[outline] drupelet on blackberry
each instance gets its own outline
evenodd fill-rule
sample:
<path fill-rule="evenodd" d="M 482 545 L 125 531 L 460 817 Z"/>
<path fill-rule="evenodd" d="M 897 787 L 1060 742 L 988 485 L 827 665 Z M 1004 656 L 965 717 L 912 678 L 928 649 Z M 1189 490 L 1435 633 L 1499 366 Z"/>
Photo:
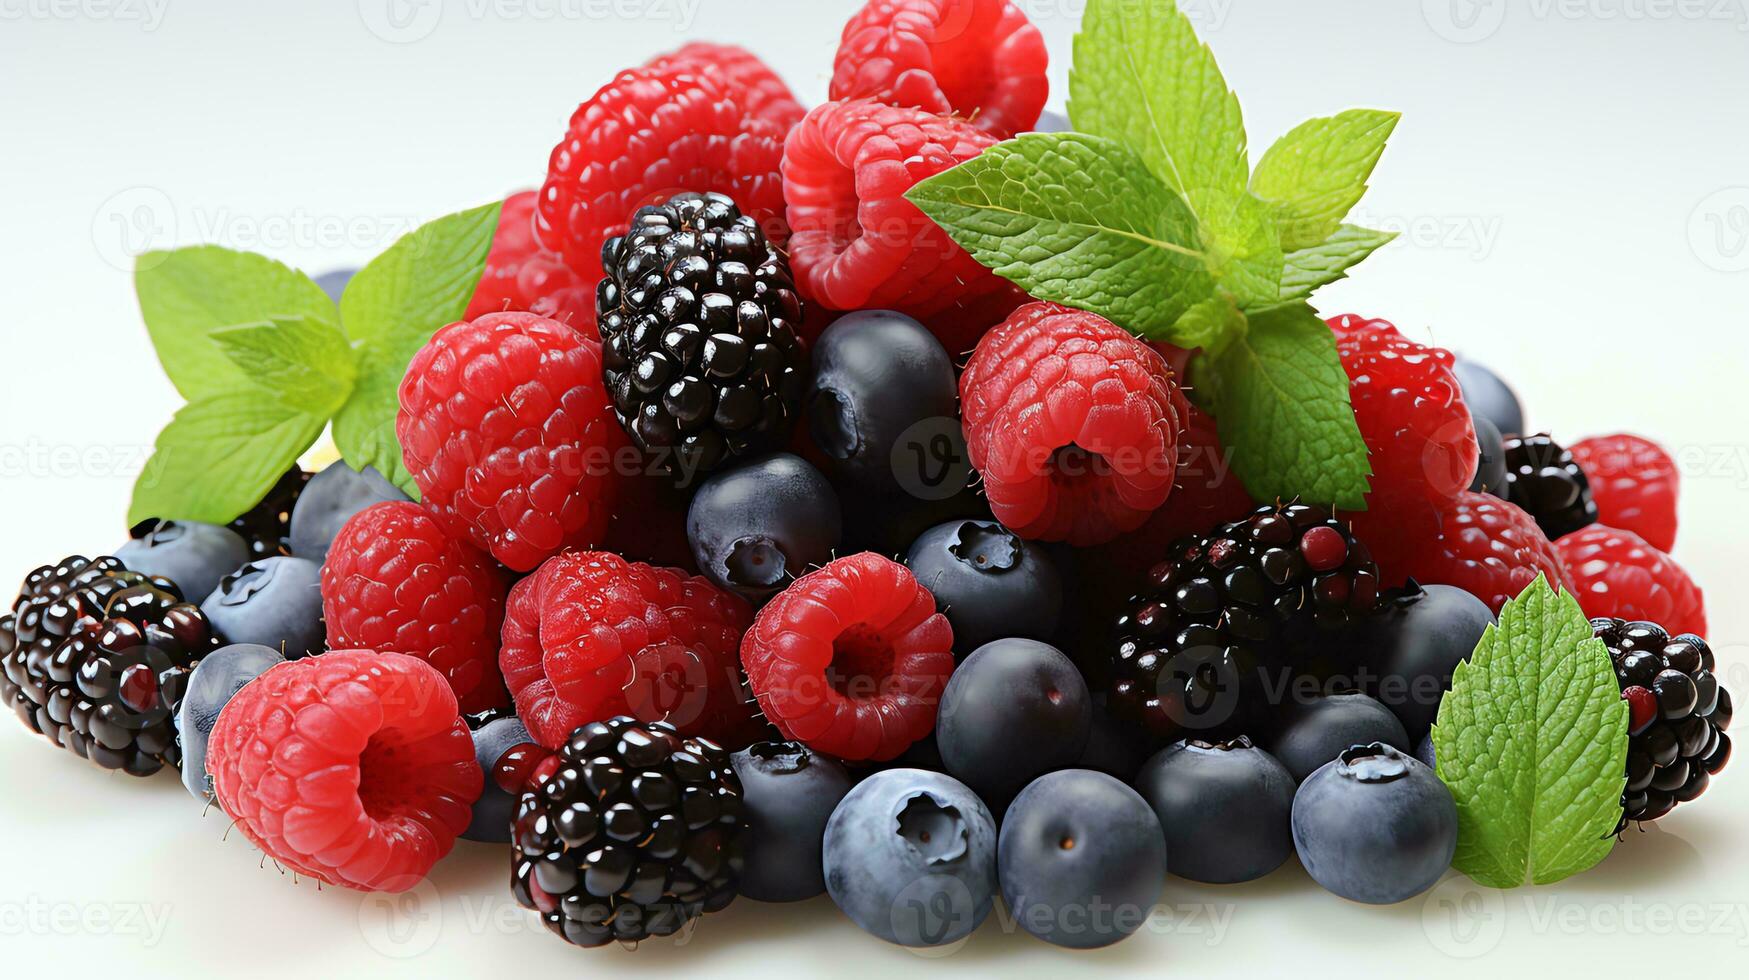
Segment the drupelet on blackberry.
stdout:
<path fill-rule="evenodd" d="M 1598 522 L 1598 508 L 1593 498 L 1588 478 L 1567 450 L 1547 435 L 1514 436 L 1504 438 L 1503 451 L 1506 468 L 1505 481 L 1493 492 L 1531 515 L 1551 541 Z"/>
<path fill-rule="evenodd" d="M 1732 714 L 1731 696 L 1714 675 L 1715 657 L 1704 640 L 1690 633 L 1672 637 L 1658 624 L 1601 617 L 1592 621 L 1594 633 L 1608 648 L 1621 690 L 1630 707 L 1627 780 L 1622 799 L 1624 811 L 1616 833 L 1623 831 L 1630 822 L 1646 823 L 1664 816 L 1678 804 L 1692 801 L 1706 791 L 1712 777 L 1723 769 L 1730 756 L 1730 741 L 1726 733 Z"/>
<path fill-rule="evenodd" d="M 290 519 L 294 507 L 313 474 L 295 465 L 285 473 L 256 505 L 230 522 L 228 526 L 244 537 L 249 544 L 252 556 L 258 558 L 290 554 Z M 198 602 L 203 596 L 188 597 Z"/>
<path fill-rule="evenodd" d="M 1157 737 L 1214 739 L 1264 732 L 1293 697 L 1298 680 L 1327 673 L 1336 662 L 1326 649 L 1340 640 L 1343 628 L 1379 610 L 1379 572 L 1366 546 L 1329 512 L 1293 503 L 1261 507 L 1243 520 L 1179 539 L 1148 575 L 1118 621 L 1109 704 L 1118 719 L 1143 725 Z"/>
<path fill-rule="evenodd" d="M 78 555 L 30 573 L 10 615 L 0 619 L 0 655 L 5 677 L 0 694 L 29 727 L 67 749 L 102 766 L 142 776 L 181 762 L 173 719 L 191 669 L 220 642 L 199 607 L 184 601 L 173 582 L 128 571 L 112 556 L 90 560 Z"/>
<path fill-rule="evenodd" d="M 761 227 L 723 194 L 685 193 L 636 212 L 627 234 L 607 240 L 601 253 L 605 276 L 597 290 L 598 327 L 602 341 L 604 374 L 617 417 L 639 447 L 652 453 L 669 471 L 689 478 L 713 470 L 727 460 L 781 444 L 800 409 L 810 365 L 798 332 L 802 311 L 786 257 L 771 245 Z"/>
<path fill-rule="evenodd" d="M 520 798 L 513 828 L 512 890 L 519 903 L 538 912 L 547 928 L 574 944 L 587 947 L 671 935 L 701 915 L 724 908 L 735 898 L 748 844 L 741 785 L 726 751 L 708 739 L 683 737 L 667 722 L 643 723 L 621 716 L 580 727 L 556 754 L 536 767 Z"/>

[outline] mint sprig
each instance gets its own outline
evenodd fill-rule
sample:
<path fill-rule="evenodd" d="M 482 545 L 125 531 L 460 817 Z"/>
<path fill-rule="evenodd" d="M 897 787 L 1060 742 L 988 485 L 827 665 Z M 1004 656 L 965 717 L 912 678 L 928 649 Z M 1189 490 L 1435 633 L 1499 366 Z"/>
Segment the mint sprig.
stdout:
<path fill-rule="evenodd" d="M 1621 697 L 1609 655 L 1573 596 L 1556 590 L 1541 576 L 1502 609 L 1497 625 L 1489 626 L 1471 659 L 1456 668 L 1451 689 L 1442 699 L 1432 736 L 1439 773 L 1457 801 L 1460 835 L 1453 865 L 1483 885 L 1500 888 L 1555 882 L 1599 863 L 1612 849 L 1625 776 L 1629 708 Z"/>
<path fill-rule="evenodd" d="M 141 255 L 134 277 L 143 315 L 163 368 L 188 403 L 158 436 L 153 455 L 135 486 L 129 522 L 153 517 L 225 523 L 255 504 L 331 424 L 345 460 L 358 469 L 370 464 L 410 494 L 417 494 L 394 438 L 397 387 L 412 355 L 438 328 L 461 317 L 483 270 L 498 219 L 498 203 L 435 220 L 403 238 L 354 276 L 337 307 L 308 276 L 262 256 L 207 245 Z"/>

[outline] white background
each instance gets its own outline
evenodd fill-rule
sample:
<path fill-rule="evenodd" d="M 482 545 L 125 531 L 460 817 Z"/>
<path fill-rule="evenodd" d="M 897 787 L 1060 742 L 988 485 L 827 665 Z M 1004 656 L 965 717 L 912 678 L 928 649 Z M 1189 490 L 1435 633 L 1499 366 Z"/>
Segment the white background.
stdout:
<path fill-rule="evenodd" d="M 768 58 L 810 104 L 823 98 L 837 32 L 854 5 L 846 0 L 373 0 L 268 4 L 188 0 L 0 0 L 0 336 L 0 471 L 9 516 L 0 535 L 0 580 L 11 583 L 37 564 L 119 543 L 130 480 L 177 399 L 156 365 L 132 297 L 128 255 L 144 247 L 213 242 L 265 252 L 313 272 L 363 262 L 417 222 L 535 184 L 572 108 L 617 70 L 694 37 L 746 43 Z M 1749 30 L 1744 0 L 1322 0 L 1196 0 L 1188 3 L 1243 101 L 1256 152 L 1300 119 L 1362 104 L 1406 113 L 1356 220 L 1406 234 L 1320 300 L 1324 312 L 1368 312 L 1503 368 L 1527 400 L 1531 426 L 1569 438 L 1624 428 L 1654 436 L 1678 453 L 1685 479 L 1680 558 L 1711 593 L 1712 632 L 1729 686 L 1749 694 L 1749 618 L 1740 602 L 1749 465 Z M 993 923 L 938 964 L 863 936 L 824 899 L 789 908 L 743 902 L 708 920 L 689 946 L 577 952 L 513 909 L 503 849 L 465 843 L 412 898 L 365 897 L 285 879 L 167 777 L 139 782 L 76 762 L 0 719 L 0 957 L 15 976 L 103 970 L 118 976 L 246 970 L 285 975 L 559 975 L 563 972 L 777 976 L 796 971 L 929 969 L 1008 977 L 1069 969 L 1182 975 L 1450 975 L 1608 965 L 1630 976 L 1671 969 L 1707 973 L 1749 961 L 1749 877 L 1744 876 L 1749 775 L 1730 771 L 1703 802 L 1624 842 L 1599 869 L 1548 888 L 1492 893 L 1454 877 L 1428 898 L 1383 910 L 1350 905 L 1321 891 L 1295 866 L 1251 885 L 1216 889 L 1173 880 L 1148 934 L 1098 954 L 1069 955 Z M 1080 0 L 1023 0 L 1051 44 L 1053 103 L 1059 107 Z"/>

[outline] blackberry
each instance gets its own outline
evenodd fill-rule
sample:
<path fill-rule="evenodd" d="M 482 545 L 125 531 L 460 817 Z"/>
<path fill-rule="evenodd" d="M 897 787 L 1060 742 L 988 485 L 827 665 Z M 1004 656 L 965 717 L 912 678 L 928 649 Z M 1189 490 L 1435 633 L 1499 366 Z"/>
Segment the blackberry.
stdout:
<path fill-rule="evenodd" d="M 91 560 L 76 556 L 30 573 L 10 615 L 0 620 L 0 656 L 6 677 L 0 693 L 30 728 L 80 756 L 107 768 L 143 776 L 182 762 L 174 720 L 191 669 L 220 642 L 199 608 L 184 601 L 173 582 L 128 571 L 112 556 Z"/>
<path fill-rule="evenodd" d="M 644 723 L 622 716 L 581 726 L 555 755 L 539 764 L 519 799 L 513 830 L 512 890 L 520 905 L 538 911 L 547 928 L 574 944 L 589 947 L 673 934 L 704 913 L 724 909 L 735 897 L 748 843 L 742 789 L 727 752 L 706 738 L 684 738 L 667 722 Z"/>
<path fill-rule="evenodd" d="M 1261 507 L 1249 516 L 1208 533 L 1186 536 L 1169 547 L 1165 560 L 1153 568 L 1119 620 L 1109 699 L 1110 709 L 1124 722 L 1141 723 L 1159 737 L 1216 740 L 1243 734 L 1258 736 L 1278 719 L 1276 710 L 1294 680 L 1329 672 L 1319 649 L 1337 642 L 1342 629 L 1379 609 L 1379 572 L 1365 544 L 1330 513 L 1297 503 Z"/>
<path fill-rule="evenodd" d="M 290 539 L 291 516 L 297 502 L 313 475 L 295 465 L 287 471 L 255 506 L 230 522 L 228 526 L 242 536 L 249 543 L 251 557 L 258 558 L 291 554 Z M 196 602 L 205 596 L 191 596 Z"/>
<path fill-rule="evenodd" d="M 759 226 L 723 194 L 682 193 L 661 204 L 638 209 L 627 234 L 609 239 L 601 249 L 605 276 L 597 288 L 598 327 L 603 345 L 604 373 L 617 416 L 635 442 L 672 473 L 687 478 L 710 471 L 729 459 L 781 444 L 800 407 L 809 375 L 809 359 L 798 334 L 802 312 L 786 257 L 772 246 Z"/>
<path fill-rule="evenodd" d="M 1569 452 L 1547 435 L 1507 436 L 1503 442 L 1506 471 L 1504 483 L 1492 492 L 1529 513 L 1551 541 L 1598 522 L 1598 511 L 1587 477 Z"/>
<path fill-rule="evenodd" d="M 1630 704 L 1627 780 L 1622 799 L 1624 812 L 1616 832 L 1620 833 L 1631 822 L 1647 823 L 1665 815 L 1678 804 L 1693 801 L 1707 789 L 1711 778 L 1723 769 L 1730 755 L 1730 741 L 1725 732 L 1732 714 L 1731 699 L 1714 674 L 1715 657 L 1704 640 L 1690 633 L 1673 637 L 1657 624 L 1601 617 L 1591 621 L 1595 635 L 1607 645 L 1624 699 Z"/>

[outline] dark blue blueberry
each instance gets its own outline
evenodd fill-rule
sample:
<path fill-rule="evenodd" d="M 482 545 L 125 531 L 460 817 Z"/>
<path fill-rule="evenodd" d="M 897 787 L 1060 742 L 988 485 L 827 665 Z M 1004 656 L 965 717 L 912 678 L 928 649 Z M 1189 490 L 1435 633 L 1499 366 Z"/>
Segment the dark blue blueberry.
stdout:
<path fill-rule="evenodd" d="M 1006 812 L 998 841 L 999 880 L 1006 903 L 1020 927 L 1048 942 L 1073 949 L 1108 946 L 1136 932 L 1146 921 L 1163 889 L 1167 866 L 1167 849 L 1161 825 L 1147 802 L 1130 787 L 1104 773 L 1077 768 L 1047 774 L 1027 785 Z"/>
<path fill-rule="evenodd" d="M 1149 738 L 1146 734 L 1124 727 L 1107 711 L 1102 694 L 1094 693 L 1093 698 L 1093 710 L 1088 739 L 1080 757 L 1075 764 L 1076 768 L 1094 770 L 1108 774 L 1127 784 L 1131 783 L 1148 755 L 1147 745 Z"/>
<path fill-rule="evenodd" d="M 1269 752 L 1288 769 L 1297 784 L 1352 745 L 1382 742 L 1407 751 L 1410 743 L 1402 724 L 1390 708 L 1375 699 L 1359 692 L 1326 695 L 1295 705 L 1287 712 L 1283 725 L 1269 745 Z"/>
<path fill-rule="evenodd" d="M 941 697 L 935 735 L 947 771 L 973 788 L 992 809 L 1003 808 L 1027 783 L 1044 773 L 1076 764 L 1086 744 L 1091 724 L 1092 704 L 1086 683 L 1072 661 L 1058 649 L 1033 639 L 1000 639 L 976 649 L 952 673 Z"/>
<path fill-rule="evenodd" d="M 289 536 L 292 554 L 321 564 L 340 529 L 351 517 L 372 504 L 385 501 L 404 501 L 411 498 L 370 466 L 360 471 L 341 461 L 332 464 L 313 476 L 299 497 L 291 515 Z"/>
<path fill-rule="evenodd" d="M 150 524 L 142 536 L 129 541 L 116 550 L 115 555 L 128 569 L 150 576 L 162 576 L 176 583 L 184 598 L 197 602 L 212 592 L 224 576 L 234 571 L 250 559 L 249 545 L 239 534 L 227 527 L 195 522 L 163 521 Z"/>
<path fill-rule="evenodd" d="M 1289 824 L 1296 783 L 1280 762 L 1242 737 L 1232 742 L 1216 744 L 1197 741 L 1178 741 L 1145 763 L 1134 784 L 1154 810 L 1165 833 L 1170 874 L 1208 883 L 1233 883 L 1256 879 L 1278 868 L 1294 852 Z"/>
<path fill-rule="evenodd" d="M 687 516 L 687 538 L 700 571 L 717 584 L 756 601 L 783 589 L 791 580 L 830 560 L 842 536 L 839 500 L 827 480 L 809 464 L 793 454 L 779 453 L 756 459 L 710 477 L 697 491 Z"/>
<path fill-rule="evenodd" d="M 1042 112 L 1032 131 L 1042 133 L 1072 132 L 1072 128 L 1068 117 L 1064 114 L 1047 109 Z"/>
<path fill-rule="evenodd" d="M 1454 371 L 1466 403 L 1473 417 L 1488 419 L 1502 435 L 1525 434 L 1523 409 L 1517 395 L 1498 375 L 1480 363 L 1460 357 L 1455 362 Z"/>
<path fill-rule="evenodd" d="M 358 270 L 351 268 L 341 268 L 324 273 L 313 278 L 315 282 L 335 303 L 339 302 L 346 286 Z"/>
<path fill-rule="evenodd" d="M 996 884 L 996 823 L 989 810 L 970 788 L 946 775 L 912 769 L 892 769 L 873 774 L 855 786 L 838 805 L 827 824 L 822 849 L 827 891 L 837 906 L 862 929 L 882 939 L 907 947 L 940 946 L 969 936 L 991 912 Z"/>
<path fill-rule="evenodd" d="M 1490 420 L 1477 416 L 1473 418 L 1479 451 L 1477 472 L 1469 489 L 1473 492 L 1504 494 L 1507 472 L 1503 437 L 1497 427 Z"/>
<path fill-rule="evenodd" d="M 478 727 L 470 726 L 477 762 L 484 775 L 484 789 L 473 805 L 471 822 L 460 836 L 468 840 L 489 843 L 509 843 L 518 799 L 503 790 L 492 776 L 498 760 L 511 748 L 534 740 L 516 715 L 505 715 L 491 719 Z"/>
<path fill-rule="evenodd" d="M 1463 589 L 1444 585 L 1429 585 L 1390 599 L 1386 612 L 1370 620 L 1363 628 L 1358 642 L 1374 666 L 1366 687 L 1369 693 L 1396 713 L 1412 743 L 1432 728 L 1443 693 L 1450 688 L 1452 673 L 1458 663 L 1469 658 L 1494 617 L 1486 604 Z"/>
<path fill-rule="evenodd" d="M 1429 731 L 1429 734 L 1423 737 L 1416 746 L 1415 758 L 1437 773 L 1437 754 Z"/>
<path fill-rule="evenodd" d="M 1307 872 L 1325 888 L 1349 900 L 1372 904 L 1394 904 L 1418 895 L 1434 885 L 1450 865 L 1457 842 L 1457 811 L 1452 795 L 1431 769 L 1395 748 L 1375 743 L 1349 749 L 1309 777 L 1296 794 L 1291 812 L 1294 846 Z"/>
<path fill-rule="evenodd" d="M 216 630 L 230 642 L 257 644 L 279 650 L 291 659 L 322 653 L 325 643 L 319 565 L 306 559 L 278 556 L 251 562 L 226 576 L 200 607 Z"/>
<path fill-rule="evenodd" d="M 187 678 L 186 689 L 178 708 L 177 722 L 178 738 L 182 751 L 181 780 L 192 795 L 204 802 L 212 798 L 205 763 L 206 748 L 213 727 L 222 709 L 239 690 L 273 666 L 286 660 L 277 650 L 255 644 L 234 644 L 217 649 L 200 660 Z"/>
<path fill-rule="evenodd" d="M 820 895 L 826 890 L 821 849 L 828 820 L 853 783 L 843 764 L 792 742 L 762 742 L 732 754 L 731 761 L 740 782 L 750 830 L 749 848 L 739 884 L 740 895 L 763 902 L 794 902 Z"/>
<path fill-rule="evenodd" d="M 932 527 L 913 542 L 904 561 L 920 582 L 934 594 L 937 604 L 953 627 L 955 650 L 964 654 L 1003 637 L 1051 638 L 1058 625 L 1064 593 L 1056 567 L 1040 546 L 1022 539 L 996 521 L 957 520 Z"/>

